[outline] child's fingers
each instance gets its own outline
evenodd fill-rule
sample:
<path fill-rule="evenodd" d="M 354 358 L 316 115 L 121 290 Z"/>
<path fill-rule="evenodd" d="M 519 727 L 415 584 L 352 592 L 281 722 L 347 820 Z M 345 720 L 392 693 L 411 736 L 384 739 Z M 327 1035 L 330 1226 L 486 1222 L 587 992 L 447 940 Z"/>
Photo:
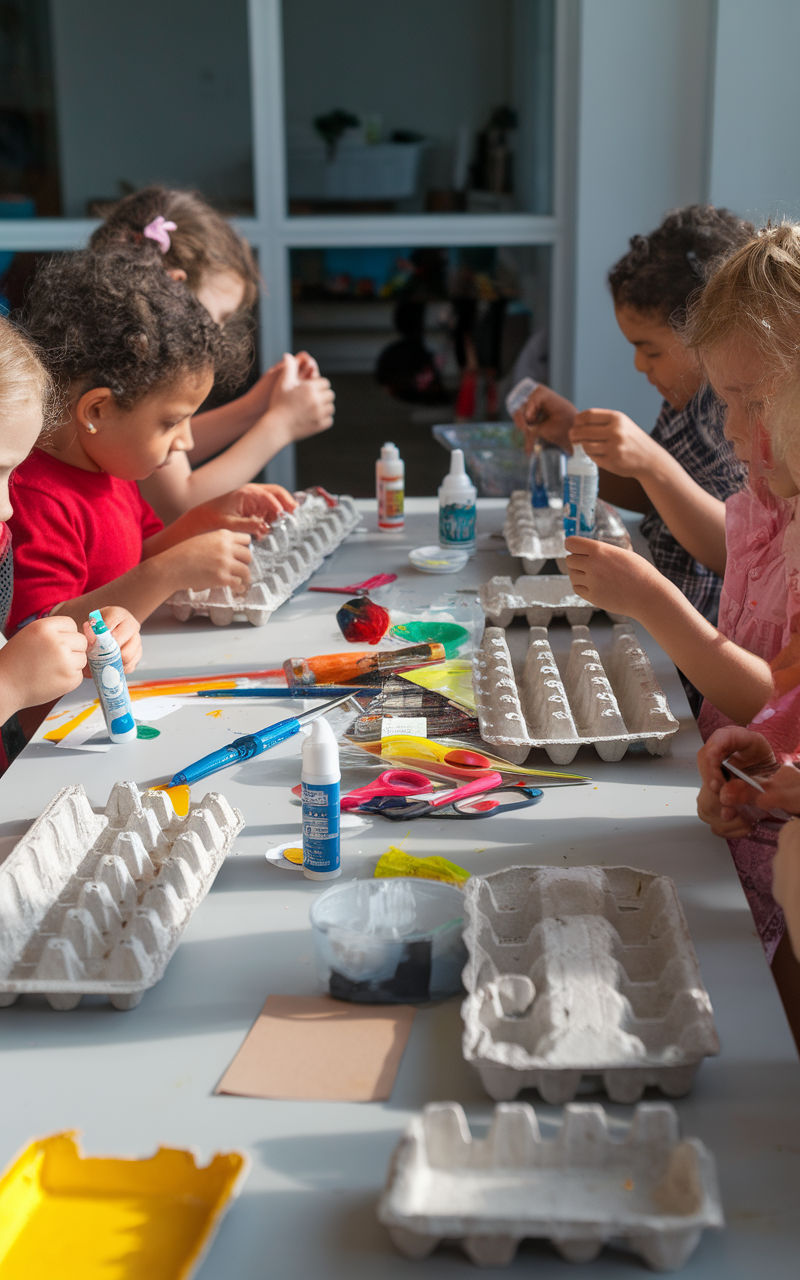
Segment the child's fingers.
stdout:
<path fill-rule="evenodd" d="M 565 546 L 568 553 L 574 556 L 590 556 L 597 553 L 598 544 L 595 540 L 575 535 L 570 535 L 565 541 Z"/>

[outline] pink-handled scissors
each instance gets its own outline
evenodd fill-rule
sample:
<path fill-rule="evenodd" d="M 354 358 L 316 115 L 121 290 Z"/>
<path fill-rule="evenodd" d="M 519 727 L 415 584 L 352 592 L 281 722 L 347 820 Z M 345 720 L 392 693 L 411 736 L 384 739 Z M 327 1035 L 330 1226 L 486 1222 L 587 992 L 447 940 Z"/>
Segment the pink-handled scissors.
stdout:
<path fill-rule="evenodd" d="M 384 772 L 370 784 L 360 787 L 341 797 L 340 805 L 342 813 L 355 809 L 366 800 L 378 796 L 382 797 L 391 796 L 403 797 L 427 794 L 434 790 L 434 786 L 430 778 L 420 772 L 409 770 L 391 769 Z"/>

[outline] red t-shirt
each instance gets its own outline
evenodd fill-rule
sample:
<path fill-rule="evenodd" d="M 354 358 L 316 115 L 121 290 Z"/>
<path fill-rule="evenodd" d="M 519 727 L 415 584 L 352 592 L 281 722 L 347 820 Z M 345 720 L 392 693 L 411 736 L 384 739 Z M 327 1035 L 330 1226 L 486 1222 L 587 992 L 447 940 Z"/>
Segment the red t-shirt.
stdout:
<path fill-rule="evenodd" d="M 9 523 L 13 537 L 14 573 L 14 595 L 6 632 L 10 637 L 21 623 L 49 614 L 55 605 L 92 591 L 121 576 L 141 562 L 143 541 L 163 529 L 163 524 L 140 494 L 136 482 L 76 468 L 36 448 L 12 475 L 10 491 L 13 515 Z"/>

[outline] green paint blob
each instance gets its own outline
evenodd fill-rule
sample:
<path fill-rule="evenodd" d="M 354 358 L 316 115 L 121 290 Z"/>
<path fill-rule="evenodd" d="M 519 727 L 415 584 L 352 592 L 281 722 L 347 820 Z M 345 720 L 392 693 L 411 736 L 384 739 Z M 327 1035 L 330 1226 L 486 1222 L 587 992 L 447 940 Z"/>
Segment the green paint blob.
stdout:
<path fill-rule="evenodd" d="M 413 621 L 408 623 L 398 624 L 391 628 L 389 634 L 409 644 L 432 643 L 440 643 L 444 646 L 446 659 L 455 657 L 464 641 L 468 639 L 469 634 L 466 628 L 457 624 L 432 621 Z"/>
<path fill-rule="evenodd" d="M 137 726 L 137 739 L 152 739 L 160 736 L 160 730 L 148 725 L 141 724 Z"/>

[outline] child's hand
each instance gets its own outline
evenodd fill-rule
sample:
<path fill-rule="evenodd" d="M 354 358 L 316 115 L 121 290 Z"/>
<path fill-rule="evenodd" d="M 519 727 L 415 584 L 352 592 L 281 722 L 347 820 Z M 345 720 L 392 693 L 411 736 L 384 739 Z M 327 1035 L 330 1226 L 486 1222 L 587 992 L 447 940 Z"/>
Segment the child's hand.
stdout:
<path fill-rule="evenodd" d="M 259 540 L 268 533 L 270 524 L 285 512 L 294 510 L 298 504 L 289 492 L 280 485 L 270 484 L 247 484 L 229 493 L 193 508 L 181 518 L 186 527 L 187 537 L 218 529 L 228 529 L 234 532 L 247 534 Z"/>
<path fill-rule="evenodd" d="M 100 611 L 106 625 L 120 647 L 123 666 L 126 673 L 134 670 L 140 661 L 142 654 L 142 645 L 140 631 L 140 624 L 130 612 L 120 606 L 103 606 Z M 90 624 L 87 620 L 82 627 L 90 650 L 96 638 Z M 87 664 L 83 674 L 88 678 L 91 674 Z"/>
<path fill-rule="evenodd" d="M 599 467 L 621 477 L 639 478 L 643 472 L 647 471 L 655 450 L 660 449 L 642 429 L 623 413 L 601 409 L 588 409 L 576 415 L 569 437 L 572 445 L 581 444 L 587 454 Z"/>
<path fill-rule="evenodd" d="M 526 433 L 526 451 L 530 453 L 537 438 L 542 438 L 567 453 L 571 453 L 570 432 L 577 412 L 575 404 L 540 383 L 519 411 L 514 416 L 515 424 Z"/>
<path fill-rule="evenodd" d="M 794 953 L 800 960 L 800 822 L 791 822 L 786 824 L 780 833 L 778 840 L 777 852 L 773 862 L 773 882 L 772 889 L 774 898 L 783 909 L 787 928 Z"/>
<path fill-rule="evenodd" d="M 573 536 L 566 539 L 567 558 L 566 565 L 574 592 L 598 608 L 614 613 L 638 617 L 646 596 L 659 589 L 663 579 L 655 567 L 637 553 L 588 538 Z"/>
<path fill-rule="evenodd" d="M 252 557 L 249 535 L 224 529 L 191 537 L 170 548 L 159 557 L 168 569 L 172 590 L 184 589 L 201 590 L 216 587 L 230 587 L 236 595 L 244 594 L 251 583 L 249 567 Z"/>
<path fill-rule="evenodd" d="M 710 826 L 714 835 L 730 839 L 742 838 L 751 832 L 755 823 L 754 816 L 741 811 L 739 806 L 759 803 L 759 793 L 739 779 L 726 780 L 721 768 L 722 761 L 733 755 L 738 768 L 766 772 L 775 765 L 775 757 L 769 744 L 763 736 L 740 726 L 730 725 L 715 731 L 698 753 L 697 762 L 702 784 L 697 802 L 698 816 Z"/>
<path fill-rule="evenodd" d="M 299 380 L 307 380 L 313 378 L 317 378 L 321 375 L 316 359 L 304 350 L 296 354 L 297 366 L 297 376 Z"/>
<path fill-rule="evenodd" d="M 286 420 L 286 426 L 290 439 L 294 441 L 300 440 L 330 428 L 333 422 L 335 397 L 328 379 L 317 376 L 299 376 L 300 360 L 288 354 L 284 359 L 283 371 L 274 388 L 270 403 L 270 411 L 278 411 Z"/>
<path fill-rule="evenodd" d="M 49 702 L 79 687 L 86 659 L 87 641 L 71 618 L 56 615 L 34 621 L 13 637 L 0 651 L 0 704 L 3 721 L 19 710 Z"/>

